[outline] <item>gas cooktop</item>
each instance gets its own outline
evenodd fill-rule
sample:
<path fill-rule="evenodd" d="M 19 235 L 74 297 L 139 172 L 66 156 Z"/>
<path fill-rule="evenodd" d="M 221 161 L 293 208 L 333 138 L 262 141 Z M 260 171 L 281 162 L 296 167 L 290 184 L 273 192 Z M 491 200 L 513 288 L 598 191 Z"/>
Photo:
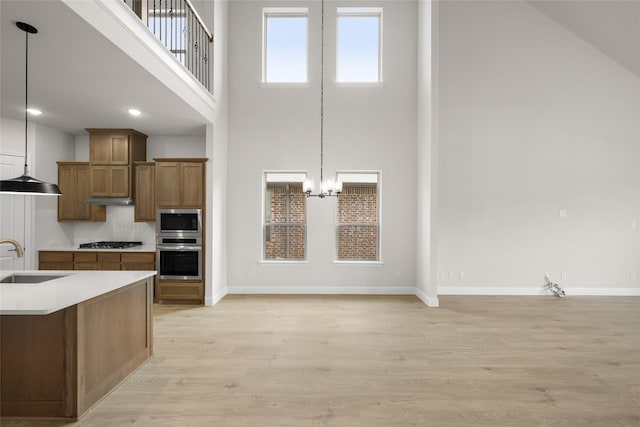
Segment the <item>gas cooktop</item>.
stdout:
<path fill-rule="evenodd" d="M 142 242 L 138 241 L 131 241 L 127 242 L 119 241 L 101 241 L 99 242 L 94 242 L 82 244 L 78 245 L 80 249 L 120 249 L 133 247 L 142 245 Z"/>

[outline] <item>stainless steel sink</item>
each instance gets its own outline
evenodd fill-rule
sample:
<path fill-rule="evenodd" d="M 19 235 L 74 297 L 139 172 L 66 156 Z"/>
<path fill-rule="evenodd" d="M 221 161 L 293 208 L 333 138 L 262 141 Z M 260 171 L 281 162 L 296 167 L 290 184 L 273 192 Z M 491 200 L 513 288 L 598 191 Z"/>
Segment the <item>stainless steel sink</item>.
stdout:
<path fill-rule="evenodd" d="M 35 284 L 57 279 L 62 277 L 66 277 L 68 275 L 62 275 L 28 274 L 12 274 L 1 279 L 0 283 L 10 283 L 31 284 Z"/>

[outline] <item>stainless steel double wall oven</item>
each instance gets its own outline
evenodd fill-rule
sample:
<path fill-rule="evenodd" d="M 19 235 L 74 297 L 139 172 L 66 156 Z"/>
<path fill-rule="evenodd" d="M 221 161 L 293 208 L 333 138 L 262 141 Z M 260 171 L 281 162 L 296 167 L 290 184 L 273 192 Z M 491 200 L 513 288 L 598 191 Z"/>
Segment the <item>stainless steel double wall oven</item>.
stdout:
<path fill-rule="evenodd" d="M 157 244 L 158 278 L 165 280 L 202 280 L 202 209 L 158 209 L 156 218 Z"/>

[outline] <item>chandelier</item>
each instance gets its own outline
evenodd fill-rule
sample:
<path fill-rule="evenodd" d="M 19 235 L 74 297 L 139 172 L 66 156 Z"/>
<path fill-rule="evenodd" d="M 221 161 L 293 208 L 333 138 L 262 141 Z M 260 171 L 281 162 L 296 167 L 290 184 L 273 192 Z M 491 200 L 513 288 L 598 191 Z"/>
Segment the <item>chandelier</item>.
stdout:
<path fill-rule="evenodd" d="M 342 182 L 331 178 L 324 179 L 323 161 L 324 159 L 323 151 L 324 145 L 324 0 L 321 1 L 321 46 L 320 91 L 320 188 L 318 193 L 314 194 L 315 184 L 313 178 L 305 178 L 303 184 L 303 190 L 307 197 L 317 197 L 321 198 L 330 197 L 338 197 L 342 190 Z"/>

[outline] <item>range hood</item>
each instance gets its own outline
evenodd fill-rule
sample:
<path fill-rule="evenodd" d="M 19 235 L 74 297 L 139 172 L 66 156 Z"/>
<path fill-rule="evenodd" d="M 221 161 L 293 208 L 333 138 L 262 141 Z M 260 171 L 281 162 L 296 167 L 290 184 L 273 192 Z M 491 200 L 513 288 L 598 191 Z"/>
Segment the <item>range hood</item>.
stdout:
<path fill-rule="evenodd" d="M 112 206 L 130 206 L 134 205 L 134 199 L 129 197 L 120 198 L 114 197 L 92 197 L 85 200 L 85 204 L 89 205 Z"/>

